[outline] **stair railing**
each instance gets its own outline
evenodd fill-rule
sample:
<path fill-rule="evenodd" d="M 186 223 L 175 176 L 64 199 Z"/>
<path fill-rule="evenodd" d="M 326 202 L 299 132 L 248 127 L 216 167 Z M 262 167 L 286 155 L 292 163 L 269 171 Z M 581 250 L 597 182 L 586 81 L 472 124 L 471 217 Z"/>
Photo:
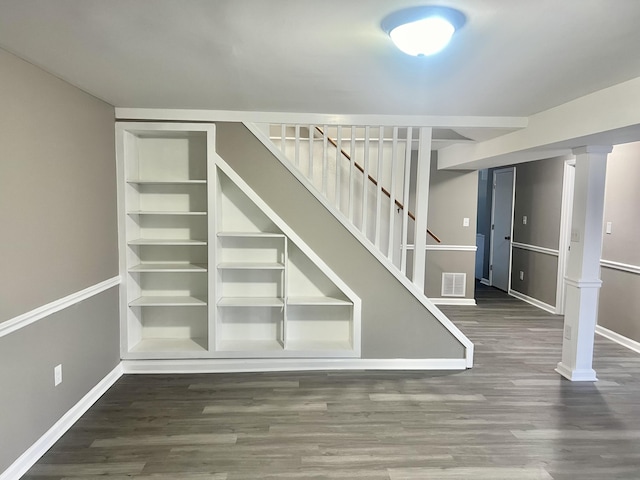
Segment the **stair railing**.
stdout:
<path fill-rule="evenodd" d="M 304 125 L 270 124 L 268 132 L 273 143 L 289 161 L 343 218 L 354 226 L 409 279 L 423 290 L 424 284 L 427 234 L 440 244 L 440 239 L 427 229 L 428 189 L 430 166 L 431 128 L 403 126 Z"/>

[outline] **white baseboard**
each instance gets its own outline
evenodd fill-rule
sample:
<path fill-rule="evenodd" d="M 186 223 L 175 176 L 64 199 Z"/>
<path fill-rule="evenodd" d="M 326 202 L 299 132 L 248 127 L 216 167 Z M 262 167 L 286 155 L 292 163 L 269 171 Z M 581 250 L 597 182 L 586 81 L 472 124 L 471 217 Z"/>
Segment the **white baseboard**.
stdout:
<path fill-rule="evenodd" d="M 265 372 L 280 371 L 341 370 L 463 370 L 467 368 L 467 360 L 463 358 L 457 359 L 337 359 L 333 358 L 319 359 L 288 359 L 239 359 L 165 360 L 126 360 L 122 362 L 124 374 L 199 373 Z"/>
<path fill-rule="evenodd" d="M 428 297 L 435 305 L 448 305 L 471 306 L 475 306 L 476 302 L 475 299 L 459 298 L 448 298 L 444 297 L 438 298 L 434 298 Z"/>
<path fill-rule="evenodd" d="M 65 414 L 43 435 L 28 449 L 6 470 L 0 474 L 0 480 L 14 480 L 19 478 L 27 472 L 62 436 L 123 374 L 122 364 L 121 363 L 108 374 Z"/>
<path fill-rule="evenodd" d="M 552 314 L 556 315 L 556 307 L 545 303 L 539 300 L 516 291 L 509 288 L 509 295 L 519 299 L 539 308 Z"/>
<path fill-rule="evenodd" d="M 489 279 L 483 278 L 482 279 L 481 277 L 480 282 L 482 285 L 491 286 Z"/>
<path fill-rule="evenodd" d="M 613 331 L 599 325 L 596 325 L 595 330 L 596 333 L 637 353 L 640 353 L 640 342 L 631 339 Z"/>

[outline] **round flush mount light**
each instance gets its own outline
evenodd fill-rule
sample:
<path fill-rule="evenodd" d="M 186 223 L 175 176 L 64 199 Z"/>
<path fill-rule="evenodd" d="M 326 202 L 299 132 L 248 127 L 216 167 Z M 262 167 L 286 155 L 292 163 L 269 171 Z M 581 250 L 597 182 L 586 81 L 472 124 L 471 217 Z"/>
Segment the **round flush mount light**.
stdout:
<path fill-rule="evenodd" d="M 398 48 L 405 53 L 414 56 L 428 56 L 439 52 L 447 46 L 456 30 L 462 27 L 466 20 L 465 15 L 459 11 L 452 8 L 439 6 L 419 6 L 401 10 L 393 13 L 384 18 L 381 27 L 387 33 Z"/>

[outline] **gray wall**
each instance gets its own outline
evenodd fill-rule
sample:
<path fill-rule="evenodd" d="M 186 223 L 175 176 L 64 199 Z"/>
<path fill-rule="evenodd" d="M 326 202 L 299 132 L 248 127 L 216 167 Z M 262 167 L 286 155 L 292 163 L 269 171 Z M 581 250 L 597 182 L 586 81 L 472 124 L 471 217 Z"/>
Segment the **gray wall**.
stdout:
<path fill-rule="evenodd" d="M 478 193 L 478 174 L 475 170 L 471 172 L 437 170 L 437 154 L 432 157 L 430 180 L 428 221 L 429 229 L 441 240 L 443 245 L 453 245 L 474 246 L 476 242 L 476 224 Z M 466 294 L 464 298 L 474 299 L 474 286 L 475 252 L 465 252 L 427 251 L 425 292 L 428 297 L 441 297 L 441 280 L 443 272 L 462 273 L 467 273 Z M 464 217 L 469 218 L 469 227 L 463 227 L 463 221 Z M 437 243 L 428 236 L 428 244 L 433 245 Z"/>
<path fill-rule="evenodd" d="M 607 165 L 604 222 L 612 222 L 612 233 L 603 235 L 603 244 L 602 259 L 640 267 L 640 189 L 637 185 L 640 181 L 640 142 L 614 146 L 613 152 L 608 156 Z M 602 266 L 601 275 L 603 282 L 599 298 L 599 315 L 598 324 L 636 341 L 640 341 L 640 275 L 608 268 Z"/>
<path fill-rule="evenodd" d="M 559 245 L 564 163 L 564 159 L 554 158 L 546 160 L 517 164 L 516 171 L 513 235 L 512 238 L 514 242 L 557 250 Z M 514 247 L 512 255 L 512 265 L 511 288 L 516 291 L 552 306 L 556 305 L 556 292 L 558 265 L 558 257 Z M 527 223 L 523 224 L 523 216 L 527 216 Z M 524 273 L 524 279 L 520 280 L 520 271 Z"/>
<path fill-rule="evenodd" d="M 114 108 L 0 49 L 0 106 L 0 209 L 2 274 L 0 278 L 0 323 L 118 275 L 117 248 L 114 142 Z M 8 467 L 71 407 L 119 363 L 117 288 L 112 289 L 0 338 L 0 473 Z M 53 368 L 63 363 L 63 384 L 53 388 Z"/>
<path fill-rule="evenodd" d="M 243 179 L 362 299 L 362 358 L 464 358 L 464 348 L 358 241 L 292 175 L 242 124 L 217 124 L 217 152 Z"/>

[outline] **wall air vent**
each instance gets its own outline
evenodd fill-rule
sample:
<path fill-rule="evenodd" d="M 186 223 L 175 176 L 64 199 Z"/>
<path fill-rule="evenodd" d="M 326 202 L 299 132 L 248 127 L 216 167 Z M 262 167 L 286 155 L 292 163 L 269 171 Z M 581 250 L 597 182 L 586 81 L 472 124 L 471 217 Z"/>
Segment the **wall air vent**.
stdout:
<path fill-rule="evenodd" d="M 466 273 L 454 273 L 442 272 L 442 286 L 441 295 L 444 297 L 464 297 L 466 289 Z"/>

